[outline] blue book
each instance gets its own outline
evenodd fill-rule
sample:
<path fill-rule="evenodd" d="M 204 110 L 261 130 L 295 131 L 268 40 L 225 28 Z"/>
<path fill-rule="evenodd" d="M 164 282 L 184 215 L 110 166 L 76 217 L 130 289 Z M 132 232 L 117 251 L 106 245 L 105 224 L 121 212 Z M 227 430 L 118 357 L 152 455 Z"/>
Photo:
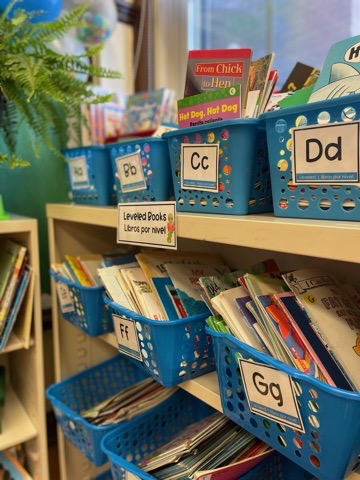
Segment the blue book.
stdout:
<path fill-rule="evenodd" d="M 166 315 L 169 320 L 177 319 L 181 318 L 177 312 L 169 293 L 169 287 L 174 288 L 172 283 L 169 277 L 153 277 L 151 281 L 153 285 L 154 291 L 162 305 Z"/>

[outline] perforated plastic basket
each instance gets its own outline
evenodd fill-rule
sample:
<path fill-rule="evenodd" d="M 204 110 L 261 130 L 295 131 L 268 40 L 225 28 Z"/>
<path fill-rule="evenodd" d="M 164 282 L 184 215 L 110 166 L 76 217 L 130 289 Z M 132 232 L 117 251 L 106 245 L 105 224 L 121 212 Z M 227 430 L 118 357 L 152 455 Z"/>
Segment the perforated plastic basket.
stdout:
<path fill-rule="evenodd" d="M 138 462 L 147 457 L 155 450 L 161 447 L 173 436 L 180 432 L 188 425 L 212 413 L 213 409 L 194 397 L 181 390 L 173 398 L 164 403 L 163 408 L 154 410 L 151 415 L 145 416 L 130 425 L 120 426 L 105 436 L 100 444 L 109 459 L 114 480 L 128 479 L 128 472 L 135 478 L 145 480 L 152 480 L 156 478 L 137 466 Z M 278 453 L 274 453 L 263 462 L 240 478 L 247 480 L 304 480 L 314 477 Z"/>
<path fill-rule="evenodd" d="M 117 356 L 100 364 L 68 378 L 61 382 L 51 385 L 46 391 L 46 395 L 51 403 L 58 423 L 65 437 L 73 444 L 92 462 L 98 467 L 106 462 L 106 455 L 102 452 L 100 442 L 104 436 L 119 425 L 97 426 L 89 423 L 80 415 L 81 411 L 88 409 L 125 388 L 142 380 L 148 376 L 145 372 L 124 356 Z M 131 424 L 132 420 L 128 420 L 126 424 Z"/>
<path fill-rule="evenodd" d="M 74 148 L 64 149 L 63 154 L 67 157 L 66 166 L 67 175 L 70 188 L 70 196 L 74 203 L 106 206 L 116 204 L 116 195 L 113 188 L 112 171 L 110 155 L 108 146 L 82 146 Z"/>
<path fill-rule="evenodd" d="M 332 186 L 325 183 L 319 186 L 302 184 L 295 186 L 292 182 L 292 154 L 291 131 L 294 127 L 342 123 L 360 119 L 360 95 L 358 94 L 308 104 L 265 113 L 259 117 L 266 122 L 266 126 L 274 207 L 275 216 L 322 219 L 347 220 L 360 220 L 360 187 L 353 185 L 338 185 Z M 358 148 L 354 137 L 354 147 Z"/>
<path fill-rule="evenodd" d="M 174 190 L 178 211 L 227 214 L 239 214 L 239 215 L 272 211 L 272 200 L 265 127 L 256 119 L 237 119 L 233 120 L 214 122 L 213 124 L 175 130 L 162 135 L 168 142 Z M 215 144 L 219 144 L 218 192 L 181 188 L 181 179 L 180 175 L 182 162 L 181 149 L 181 144 Z"/>
<path fill-rule="evenodd" d="M 113 331 L 113 323 L 112 318 L 109 312 L 105 307 L 103 299 L 103 294 L 105 290 L 103 286 L 89 287 L 81 286 L 61 277 L 50 271 L 50 275 L 55 279 L 57 286 L 57 292 L 59 303 L 63 318 L 82 330 L 87 334 L 94 337 Z M 61 287 L 68 289 L 69 295 L 72 301 L 72 305 L 64 306 L 59 297 L 61 294 Z"/>
<path fill-rule="evenodd" d="M 205 332 L 205 318 L 208 316 L 203 314 L 176 320 L 163 321 L 151 320 L 113 302 L 104 293 L 104 302 L 111 310 L 112 314 L 129 319 L 133 322 L 138 342 L 138 349 L 139 357 L 134 359 L 151 375 L 165 387 L 177 385 L 187 380 L 192 379 L 209 372 L 215 370 L 214 355 L 210 335 Z M 126 350 L 122 349 L 118 341 L 121 353 L 129 354 Z M 119 333 L 115 327 L 115 332 L 118 338 Z"/>
<path fill-rule="evenodd" d="M 146 137 L 133 140 L 127 140 L 109 145 L 111 159 L 113 183 L 118 203 L 124 203 L 146 201 L 168 201 L 173 194 L 173 187 L 167 142 L 161 138 L 157 137 Z M 138 153 L 141 166 L 146 183 L 146 188 L 129 192 L 124 185 L 124 190 L 122 189 L 118 174 L 116 159 L 125 155 Z M 126 176 L 131 176 L 131 170 L 129 170 Z"/>
<path fill-rule="evenodd" d="M 224 413 L 235 422 L 314 475 L 322 480 L 341 480 L 359 464 L 360 444 L 360 394 L 335 388 L 322 382 L 246 345 L 230 335 L 216 332 L 207 327 L 205 328 L 213 337 L 214 348 L 221 400 Z M 291 428 L 250 411 L 246 396 L 238 362 L 238 358 L 251 359 L 256 362 L 270 366 L 289 375 L 295 384 L 296 397 L 304 425 L 305 433 L 301 433 Z"/>

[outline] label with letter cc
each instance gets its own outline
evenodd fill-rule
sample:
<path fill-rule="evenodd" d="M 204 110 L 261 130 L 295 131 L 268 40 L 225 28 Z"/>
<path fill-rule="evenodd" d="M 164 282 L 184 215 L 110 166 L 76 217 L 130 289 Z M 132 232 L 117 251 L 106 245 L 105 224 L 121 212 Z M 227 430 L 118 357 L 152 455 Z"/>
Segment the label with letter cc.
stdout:
<path fill-rule="evenodd" d="M 293 182 L 296 184 L 329 184 L 333 185 L 356 184 L 360 183 L 359 166 L 359 122 L 349 122 L 347 123 L 341 123 L 294 128 L 292 132 L 293 166 L 292 170 L 293 174 Z"/>
<path fill-rule="evenodd" d="M 242 359 L 239 359 L 239 364 L 250 411 L 300 431 L 305 432 L 294 390 L 293 382 L 289 375 L 270 366 Z"/>
<path fill-rule="evenodd" d="M 72 190 L 85 189 L 90 187 L 90 183 L 88 175 L 87 165 L 85 156 L 79 156 L 68 160 L 70 179 Z"/>
<path fill-rule="evenodd" d="M 181 166 L 181 188 L 184 189 L 218 192 L 218 178 L 219 156 L 219 144 L 181 144 L 181 155 L 182 159 Z"/>
<path fill-rule="evenodd" d="M 127 355 L 141 361 L 142 357 L 136 327 L 135 320 L 125 318 L 113 313 L 114 328 L 120 353 Z"/>
<path fill-rule="evenodd" d="M 141 162 L 140 154 L 138 151 L 119 157 L 118 156 L 115 160 L 122 193 L 127 193 L 137 191 L 145 190 L 147 186 L 146 183 Z"/>

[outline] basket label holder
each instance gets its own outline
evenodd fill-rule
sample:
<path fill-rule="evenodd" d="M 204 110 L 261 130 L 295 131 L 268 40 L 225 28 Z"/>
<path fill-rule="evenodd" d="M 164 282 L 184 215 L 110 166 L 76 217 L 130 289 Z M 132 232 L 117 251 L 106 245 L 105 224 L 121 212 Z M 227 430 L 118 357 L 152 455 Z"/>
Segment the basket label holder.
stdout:
<path fill-rule="evenodd" d="M 238 359 L 239 365 L 249 408 L 252 413 L 257 414 L 274 421 L 295 429 L 300 432 L 305 433 L 303 421 L 300 414 L 299 407 L 296 397 L 294 387 L 294 383 L 289 375 L 273 367 L 252 361 L 242 359 Z"/>
<path fill-rule="evenodd" d="M 207 191 L 217 193 L 218 189 L 219 163 L 219 144 L 197 144 L 181 143 L 181 188 L 184 189 Z"/>
<path fill-rule="evenodd" d="M 73 301 L 71 297 L 70 292 L 68 287 L 65 283 L 58 281 L 56 285 L 61 312 L 64 314 L 73 312 L 75 309 Z"/>
<path fill-rule="evenodd" d="M 310 185 L 326 184 L 337 185 L 360 185 L 359 138 L 360 122 L 353 122 L 322 125 L 313 125 L 302 127 L 292 129 L 292 145 L 293 165 L 292 172 L 293 176 L 292 180 L 295 185 L 301 184 Z"/>
<path fill-rule="evenodd" d="M 90 188 L 90 182 L 88 174 L 88 169 L 85 155 L 67 159 L 69 167 L 69 171 L 71 186 L 72 190 L 85 189 Z"/>
<path fill-rule="evenodd" d="M 120 353 L 127 355 L 140 361 L 142 361 L 142 356 L 135 321 L 113 313 L 112 315 L 113 319 L 115 333 Z"/>
<path fill-rule="evenodd" d="M 146 180 L 144 174 L 140 155 L 140 151 L 136 151 L 119 157 L 118 156 L 115 160 L 119 180 L 122 193 L 128 193 L 138 191 L 146 190 L 147 186 Z"/>

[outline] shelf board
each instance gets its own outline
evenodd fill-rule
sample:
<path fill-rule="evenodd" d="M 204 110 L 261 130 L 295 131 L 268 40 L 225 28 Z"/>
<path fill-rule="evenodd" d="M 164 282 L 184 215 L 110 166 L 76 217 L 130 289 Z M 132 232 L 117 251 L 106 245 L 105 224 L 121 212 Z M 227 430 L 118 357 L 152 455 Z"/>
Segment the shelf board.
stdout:
<path fill-rule="evenodd" d="M 179 387 L 185 390 L 189 393 L 203 401 L 217 410 L 221 412 L 223 411 L 220 398 L 219 387 L 217 377 L 217 373 L 214 371 L 191 380 L 186 381 L 180 384 L 179 383 Z"/>
<path fill-rule="evenodd" d="M 356 263 L 360 263 L 360 250 L 357 246 L 360 232 L 360 222 L 285 218 L 275 217 L 272 213 L 240 216 L 192 213 L 177 213 L 177 234 L 179 238 L 183 238 L 266 250 Z M 47 204 L 47 216 L 54 219 L 117 228 L 117 208 L 69 204 Z"/>
<path fill-rule="evenodd" d="M 6 401 L 1 413 L 2 432 L 0 435 L 0 450 L 4 449 L 17 444 L 25 442 L 37 436 L 38 433 L 18 398 L 10 386 L 7 386 L 6 395 Z"/>

